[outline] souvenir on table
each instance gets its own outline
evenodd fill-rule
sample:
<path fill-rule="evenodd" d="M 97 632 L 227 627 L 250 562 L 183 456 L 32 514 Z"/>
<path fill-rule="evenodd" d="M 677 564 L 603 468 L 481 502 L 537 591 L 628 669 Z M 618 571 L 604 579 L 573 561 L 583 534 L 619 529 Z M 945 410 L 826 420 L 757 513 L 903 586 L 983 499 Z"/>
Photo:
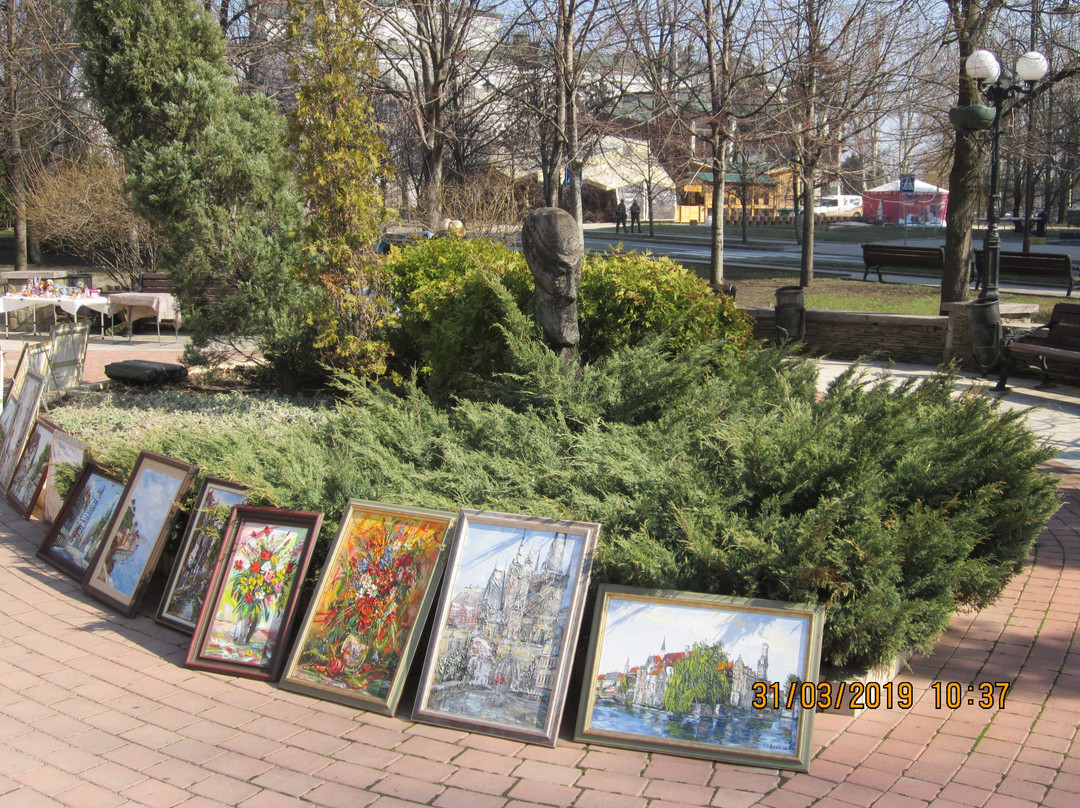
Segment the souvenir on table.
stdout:
<path fill-rule="evenodd" d="M 285 644 L 290 634 L 300 588 L 306 572 L 322 520 L 322 514 L 238 505 L 232 511 L 186 658 L 187 667 L 276 682 L 285 663 Z"/>
<path fill-rule="evenodd" d="M 412 719 L 552 746 L 556 743 L 599 525 L 486 512 L 462 510 L 459 517 Z"/>
<path fill-rule="evenodd" d="M 394 713 L 434 596 L 445 559 L 448 534 L 457 515 L 445 512 L 351 500 L 328 556 L 281 681 L 284 688 L 390 715 Z"/>
<path fill-rule="evenodd" d="M 806 771 L 809 764 L 824 614 L 824 607 L 683 592 L 635 589 L 606 585 L 599 587 L 575 737 L 577 741 L 738 763 Z"/>
<path fill-rule="evenodd" d="M 7 489 L 17 463 L 21 456 L 32 425 L 39 409 L 44 390 L 45 382 L 44 376 L 30 369 L 24 377 L 21 389 L 17 397 L 13 395 L 8 404 L 14 402 L 14 413 L 6 430 L 0 448 L 0 488 Z"/>
<path fill-rule="evenodd" d="M 104 538 L 89 565 L 82 582 L 85 591 L 129 616 L 135 615 L 142 590 L 148 581 L 173 524 L 179 504 L 189 487 L 196 470 L 194 466 L 153 452 L 143 451 L 139 455 Z"/>
<path fill-rule="evenodd" d="M 8 499 L 25 518 L 29 518 L 33 510 L 44 481 L 49 460 L 52 441 L 57 428 L 50 420 L 39 416 L 27 440 L 21 457 L 15 468 L 7 493 Z"/>
<path fill-rule="evenodd" d="M 123 482 L 110 475 L 97 463 L 87 462 L 71 489 L 49 532 L 37 552 L 38 556 L 74 579 L 81 581 L 91 560 L 101 543 L 124 488 Z"/>
<path fill-rule="evenodd" d="M 247 494 L 244 488 L 221 478 L 208 476 L 204 480 L 191 515 L 159 607 L 156 619 L 160 622 L 189 634 L 193 632 L 204 600 L 212 571 L 218 557 L 224 528 L 234 506 L 246 502 Z"/>
<path fill-rule="evenodd" d="M 82 468 L 86 458 L 86 447 L 81 441 L 62 431 L 56 430 L 52 437 L 49 460 L 46 471 L 41 499 L 42 503 L 42 520 L 52 525 L 63 505 L 60 489 L 63 482 L 67 480 L 74 481 Z"/>

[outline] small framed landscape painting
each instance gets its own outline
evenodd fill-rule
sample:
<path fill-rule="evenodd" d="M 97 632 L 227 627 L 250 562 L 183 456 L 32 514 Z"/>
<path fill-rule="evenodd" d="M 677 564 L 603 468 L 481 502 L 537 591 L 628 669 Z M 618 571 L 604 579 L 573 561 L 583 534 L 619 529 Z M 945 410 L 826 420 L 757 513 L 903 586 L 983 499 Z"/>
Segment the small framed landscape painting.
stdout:
<path fill-rule="evenodd" d="M 0 484 L 5 490 L 9 485 L 17 463 L 21 456 L 30 431 L 39 409 L 44 390 L 45 379 L 43 375 L 33 370 L 29 370 L 24 377 L 22 387 L 16 399 L 13 395 L 6 406 L 14 405 L 14 413 L 5 432 L 0 455 Z"/>
<path fill-rule="evenodd" d="M 394 713 L 442 573 L 450 531 L 457 515 L 445 512 L 350 500 L 336 539 L 329 553 L 281 681 L 281 687 L 390 715 Z"/>
<path fill-rule="evenodd" d="M 526 516 L 463 510 L 459 517 L 412 719 L 552 746 L 556 742 L 599 526 L 593 523 L 550 520 Z"/>
<path fill-rule="evenodd" d="M 191 515 L 157 613 L 157 620 L 189 634 L 193 632 L 204 600 L 212 571 L 217 559 L 225 526 L 234 506 L 246 502 L 247 492 L 243 487 L 217 477 L 208 476 L 204 480 Z"/>
<path fill-rule="evenodd" d="M 680 592 L 632 589 L 607 585 L 599 587 L 575 737 L 578 741 L 744 764 L 808 771 L 814 710 L 801 707 L 802 684 L 817 682 L 824 615 L 823 607 Z"/>
<path fill-rule="evenodd" d="M 193 465 L 144 450 L 139 455 L 104 538 L 89 565 L 83 580 L 83 590 L 129 616 L 134 616 L 143 590 L 150 577 L 173 524 L 181 500 L 189 488 L 196 469 Z"/>
<path fill-rule="evenodd" d="M 66 481 L 74 482 L 83 467 L 86 457 L 86 448 L 84 443 L 62 431 L 56 430 L 51 439 L 49 461 L 45 476 L 42 497 L 42 519 L 49 524 L 53 524 L 63 505 L 61 489 Z"/>
<path fill-rule="evenodd" d="M 49 460 L 52 441 L 57 428 L 50 420 L 39 416 L 27 440 L 21 457 L 15 468 L 7 493 L 8 499 L 25 518 L 29 518 L 33 510 L 44 482 Z"/>
<path fill-rule="evenodd" d="M 124 488 L 123 482 L 110 475 L 100 465 L 89 461 L 81 471 L 37 553 L 45 561 L 75 579 L 81 581 L 91 560 L 101 543 Z"/>
<path fill-rule="evenodd" d="M 322 521 L 322 514 L 238 505 L 234 507 L 226 527 L 221 547 L 186 658 L 187 667 L 271 681 L 277 681 L 285 662 L 285 650 L 296 609 L 296 603 Z"/>

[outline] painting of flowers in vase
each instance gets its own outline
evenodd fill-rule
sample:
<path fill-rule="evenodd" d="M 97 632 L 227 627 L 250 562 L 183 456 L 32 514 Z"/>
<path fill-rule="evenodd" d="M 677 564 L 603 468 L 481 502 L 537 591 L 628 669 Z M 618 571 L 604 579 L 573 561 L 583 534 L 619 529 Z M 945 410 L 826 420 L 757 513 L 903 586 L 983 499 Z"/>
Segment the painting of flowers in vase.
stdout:
<path fill-rule="evenodd" d="M 448 534 L 455 521 L 455 514 L 351 499 L 282 679 L 282 687 L 387 714 L 394 713 L 445 563 Z"/>
<path fill-rule="evenodd" d="M 295 609 L 299 587 L 303 580 L 322 518 L 321 514 L 242 506 L 236 506 L 232 511 L 186 662 L 187 666 L 275 681 L 284 663 L 282 644 L 288 636 Z"/>

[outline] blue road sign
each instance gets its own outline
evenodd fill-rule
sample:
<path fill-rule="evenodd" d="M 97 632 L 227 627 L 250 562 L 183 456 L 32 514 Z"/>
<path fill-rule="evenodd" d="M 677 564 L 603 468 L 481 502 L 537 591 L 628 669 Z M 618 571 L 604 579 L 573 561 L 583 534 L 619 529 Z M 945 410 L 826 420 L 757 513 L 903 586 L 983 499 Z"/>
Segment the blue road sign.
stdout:
<path fill-rule="evenodd" d="M 900 193 L 915 193 L 915 179 L 914 175 L 901 175 L 900 180 Z"/>

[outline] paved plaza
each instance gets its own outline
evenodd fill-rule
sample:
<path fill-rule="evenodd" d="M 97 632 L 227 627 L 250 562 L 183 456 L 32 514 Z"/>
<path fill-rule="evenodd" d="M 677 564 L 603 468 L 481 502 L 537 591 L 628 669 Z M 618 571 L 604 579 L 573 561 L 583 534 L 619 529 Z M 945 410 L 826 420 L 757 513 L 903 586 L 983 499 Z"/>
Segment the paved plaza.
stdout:
<path fill-rule="evenodd" d="M 1080 390 L 1062 387 L 1043 393 L 1021 377 L 1006 405 L 1033 408 L 1029 422 L 1062 453 L 1047 469 L 1060 477 L 1063 506 L 1036 543 L 1030 562 L 991 609 L 957 616 L 931 656 L 915 658 L 897 680 L 912 683 L 916 699 L 913 708 L 868 710 L 856 716 L 817 715 L 810 773 L 790 773 L 579 744 L 570 740 L 577 698 L 572 693 L 558 746 L 552 749 L 411 722 L 408 690 L 396 717 L 385 717 L 288 692 L 269 684 L 183 668 L 188 637 L 151 620 L 152 603 L 133 619 L 125 618 L 84 594 L 76 583 L 35 558 L 46 529 L 0 502 L 0 806 L 98 808 L 120 805 L 270 808 L 290 806 L 493 808 L 560 806 L 615 808 L 870 806 L 874 808 L 1080 806 L 1080 645 L 1076 636 L 1080 588 Z M 88 357 L 87 381 L 99 380 L 105 362 L 129 357 L 172 359 L 182 346 L 150 336 L 128 343 L 94 340 Z M 935 703 L 934 683 L 1010 682 L 1005 707 L 988 710 L 965 705 L 953 711 Z M 823 379 L 834 377 L 847 363 L 824 362 Z M 5 340 L 5 356 L 10 363 L 19 346 Z M 894 374 L 923 373 L 926 369 L 898 367 Z"/>

